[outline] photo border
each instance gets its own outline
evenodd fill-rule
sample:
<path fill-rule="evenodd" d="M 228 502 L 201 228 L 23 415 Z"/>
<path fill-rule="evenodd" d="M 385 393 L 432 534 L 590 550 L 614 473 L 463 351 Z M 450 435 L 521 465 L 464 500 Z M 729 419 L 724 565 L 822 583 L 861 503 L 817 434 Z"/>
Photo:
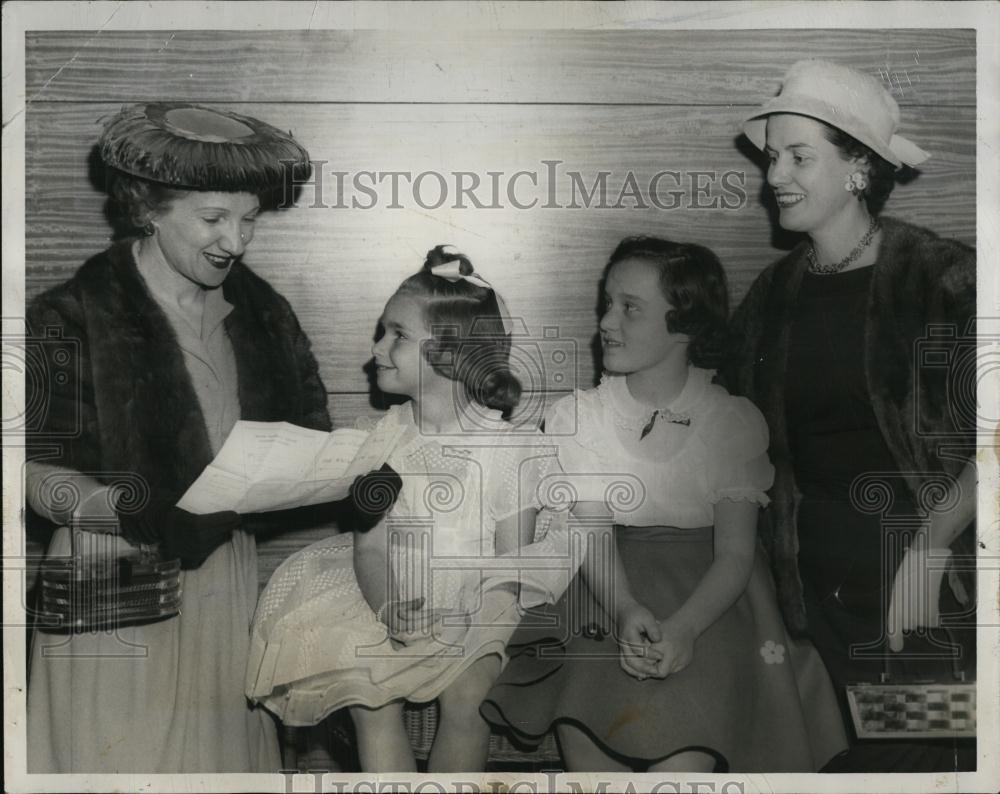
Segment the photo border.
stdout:
<path fill-rule="evenodd" d="M 25 279 L 24 208 L 25 183 L 24 148 L 25 114 L 24 33 L 38 29 L 163 30 L 374 29 L 562 29 L 571 21 L 574 29 L 612 30 L 669 29 L 975 28 L 977 32 L 977 235 L 979 317 L 994 317 L 1000 302 L 997 253 L 1000 249 L 998 185 L 1000 146 L 997 105 L 1000 68 L 1000 4 L 972 2 L 893 2 L 872 4 L 855 2 L 585 3 L 457 3 L 162 2 L 136 3 L 9 2 L 3 6 L 3 333 L 23 333 Z M 4 446 L 4 724 L 5 788 L 10 791 L 95 791 L 125 788 L 146 791 L 314 791 L 314 781 L 273 775 L 28 775 L 25 771 L 25 654 L 20 578 L 7 563 L 22 555 L 23 449 Z M 930 788 L 964 791 L 996 790 L 1000 784 L 1000 756 L 987 748 L 1000 746 L 997 676 L 1000 570 L 980 566 L 980 623 L 994 628 L 980 628 L 978 654 L 979 769 L 973 773 L 856 775 L 674 775 L 682 791 L 697 790 L 691 784 L 712 779 L 718 792 L 727 781 L 743 781 L 746 791 L 924 791 Z M 481 775 L 418 776 L 329 773 L 322 780 L 325 791 L 419 790 L 415 784 L 435 781 L 449 791 L 462 791 L 454 784 L 476 781 L 483 791 L 594 790 L 605 780 L 609 791 L 644 791 L 661 781 L 663 791 L 673 791 L 660 775 L 490 773 Z M 978 450 L 980 555 L 1000 562 L 997 491 L 999 434 Z M 14 415 L 24 403 L 23 384 L 4 378 L 4 416 Z M 980 404 L 998 406 L 998 383 L 995 377 L 980 382 Z"/>

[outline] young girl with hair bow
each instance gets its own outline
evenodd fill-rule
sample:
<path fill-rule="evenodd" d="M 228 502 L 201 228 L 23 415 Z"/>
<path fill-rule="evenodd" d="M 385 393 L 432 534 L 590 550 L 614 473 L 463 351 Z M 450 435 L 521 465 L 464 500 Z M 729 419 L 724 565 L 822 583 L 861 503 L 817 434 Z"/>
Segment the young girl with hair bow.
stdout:
<path fill-rule="evenodd" d="M 348 706 L 356 729 L 360 762 L 363 771 L 404 772 L 417 769 L 403 722 L 403 703 L 439 700 L 439 726 L 428 762 L 430 771 L 474 771 L 485 767 L 490 730 L 477 708 L 501 672 L 506 641 L 518 623 L 517 590 L 533 593 L 538 602 L 555 600 L 560 587 L 516 574 L 517 560 L 487 563 L 484 558 L 524 555 L 534 538 L 541 480 L 559 469 L 554 449 L 543 445 L 541 435 L 508 422 L 522 389 L 509 367 L 510 341 L 502 299 L 462 255 L 438 247 L 429 252 L 423 269 L 405 280 L 386 304 L 372 351 L 380 390 L 410 397 L 409 402 L 392 407 L 374 430 L 400 430 L 399 442 L 387 460 L 392 472 L 356 483 L 353 496 L 361 511 L 380 512 L 396 497 L 385 517 L 367 531 L 360 523 L 353 532 L 327 538 L 293 555 L 276 571 L 261 598 L 253 624 L 246 693 L 291 725 L 314 725 L 335 710 Z"/>

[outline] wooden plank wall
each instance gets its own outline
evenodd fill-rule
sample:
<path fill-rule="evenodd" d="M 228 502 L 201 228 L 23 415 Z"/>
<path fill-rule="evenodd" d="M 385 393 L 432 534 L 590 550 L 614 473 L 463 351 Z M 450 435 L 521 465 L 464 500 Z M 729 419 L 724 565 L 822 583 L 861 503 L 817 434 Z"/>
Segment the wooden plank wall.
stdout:
<path fill-rule="evenodd" d="M 902 107 L 902 131 L 934 155 L 914 181 L 897 187 L 885 212 L 975 244 L 975 30 L 674 31 L 361 31 L 30 32 L 26 52 L 26 293 L 28 298 L 68 277 L 87 256 L 106 247 L 111 235 L 89 162 L 104 118 L 129 101 L 182 100 L 227 107 L 293 131 L 323 171 L 323 207 L 311 206 L 317 190 L 307 186 L 298 208 L 263 216 L 246 261 L 290 300 L 313 342 L 337 425 L 378 411 L 363 370 L 377 317 L 397 282 L 420 266 L 426 250 L 444 241 L 463 249 L 500 290 L 533 339 L 547 328 L 578 351 L 578 369 L 559 382 L 526 366 L 529 388 L 546 391 L 593 383 L 596 363 L 591 355 L 598 275 L 615 244 L 626 235 L 648 232 L 712 246 L 727 267 L 734 301 L 740 298 L 755 275 L 791 242 L 772 225 L 760 157 L 739 133 L 742 115 L 775 92 L 788 65 L 805 56 L 843 61 L 882 78 Z M 419 205 L 405 179 L 392 206 L 390 176 L 377 185 L 378 205 L 370 209 L 350 208 L 351 199 L 371 203 L 350 181 L 362 171 L 438 172 L 448 181 L 448 200 L 438 209 Z M 572 208 L 572 170 L 587 187 L 607 171 L 607 205 Z M 501 208 L 456 207 L 456 171 L 472 172 L 482 180 L 476 196 Z M 537 189 L 526 176 L 515 181 L 514 198 L 537 206 L 519 210 L 505 193 L 511 176 L 521 170 L 537 173 Z M 652 204 L 647 184 L 660 171 L 677 172 L 660 181 L 661 208 Z M 634 173 L 641 196 L 616 203 L 629 172 Z M 441 188 L 427 177 L 420 193 L 424 205 L 434 205 Z M 344 199 L 339 208 L 333 172 L 347 172 Z M 488 172 L 499 172 L 500 202 L 493 202 Z"/>

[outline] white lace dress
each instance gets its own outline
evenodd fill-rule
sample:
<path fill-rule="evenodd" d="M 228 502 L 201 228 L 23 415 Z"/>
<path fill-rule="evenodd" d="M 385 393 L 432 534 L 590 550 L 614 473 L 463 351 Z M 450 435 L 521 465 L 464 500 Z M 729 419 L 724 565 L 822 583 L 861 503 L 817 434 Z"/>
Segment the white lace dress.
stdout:
<path fill-rule="evenodd" d="M 290 725 L 313 725 L 335 710 L 354 703 L 377 707 L 401 699 L 430 702 L 476 660 L 492 653 L 504 659 L 505 644 L 516 627 L 523 603 L 553 602 L 572 578 L 573 565 L 543 576 L 519 570 L 519 558 L 540 554 L 561 557 L 555 549 L 557 532 L 545 533 L 546 516 L 535 526 L 539 542 L 508 558 L 496 559 L 494 539 L 497 522 L 529 509 L 540 510 L 545 477 L 559 471 L 555 448 L 540 434 L 525 434 L 502 421 L 499 412 L 488 412 L 486 432 L 446 436 L 421 436 L 408 404 L 394 407 L 379 421 L 405 424 L 405 430 L 388 463 L 400 474 L 404 485 L 392 510 L 372 532 L 390 532 L 389 568 L 399 599 L 425 598 L 424 608 L 453 611 L 429 641 L 405 647 L 393 643 L 360 589 L 353 567 L 353 533 L 336 535 L 316 543 L 291 556 L 275 572 L 260 599 L 253 623 L 245 692 Z M 521 582 L 522 606 L 513 588 L 498 585 L 513 581 Z"/>

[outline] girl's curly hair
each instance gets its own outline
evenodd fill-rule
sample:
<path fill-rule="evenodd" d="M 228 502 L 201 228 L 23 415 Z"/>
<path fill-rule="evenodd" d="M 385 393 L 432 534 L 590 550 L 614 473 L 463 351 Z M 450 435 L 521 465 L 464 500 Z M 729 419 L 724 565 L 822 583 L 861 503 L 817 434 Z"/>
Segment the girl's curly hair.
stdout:
<path fill-rule="evenodd" d="M 439 265 L 457 261 L 461 275 L 473 274 L 473 266 L 464 254 L 445 251 L 446 246 L 440 245 L 428 252 L 422 270 L 406 279 L 397 290 L 397 294 L 411 294 L 421 297 L 424 308 L 424 318 L 434 340 L 423 348 L 425 357 L 435 372 L 452 380 L 462 383 L 469 399 L 488 408 L 501 411 L 506 420 L 519 402 L 522 390 L 520 381 L 510 370 L 510 338 L 505 331 L 499 302 L 495 291 L 463 279 L 452 280 L 433 274 L 432 269 Z"/>
<path fill-rule="evenodd" d="M 687 353 L 689 363 L 702 368 L 716 368 L 723 362 L 728 350 L 728 323 L 729 303 L 727 282 L 724 270 L 716 255 L 709 249 L 699 245 L 646 236 L 640 236 L 623 239 L 611 256 L 604 272 L 602 288 L 614 264 L 627 259 L 641 259 L 658 268 L 661 290 L 671 308 L 666 315 L 667 330 L 672 333 L 683 333 L 690 337 Z"/>

